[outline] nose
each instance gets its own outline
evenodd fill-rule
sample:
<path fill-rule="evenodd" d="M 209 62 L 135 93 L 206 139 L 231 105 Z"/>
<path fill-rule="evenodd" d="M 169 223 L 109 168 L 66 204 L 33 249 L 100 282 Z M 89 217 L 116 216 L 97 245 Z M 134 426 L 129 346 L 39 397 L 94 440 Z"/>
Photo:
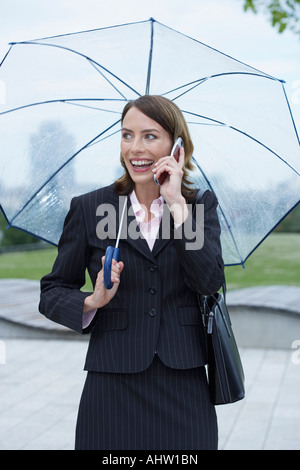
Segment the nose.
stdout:
<path fill-rule="evenodd" d="M 134 154 L 140 154 L 144 152 L 144 147 L 143 140 L 140 138 L 137 137 L 133 139 L 131 146 L 131 152 Z"/>

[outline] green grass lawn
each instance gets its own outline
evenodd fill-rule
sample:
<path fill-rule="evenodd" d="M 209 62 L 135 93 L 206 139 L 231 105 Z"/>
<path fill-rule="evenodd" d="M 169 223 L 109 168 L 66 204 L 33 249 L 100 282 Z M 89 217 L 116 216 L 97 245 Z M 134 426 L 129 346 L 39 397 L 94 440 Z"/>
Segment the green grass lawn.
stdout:
<path fill-rule="evenodd" d="M 272 233 L 250 257 L 245 264 L 245 270 L 240 266 L 236 266 L 226 267 L 226 280 L 228 289 L 234 289 L 251 286 L 262 285 L 296 285 L 300 286 L 300 234 L 292 233 Z M 42 276 L 50 271 L 56 256 L 56 248 L 52 248 L 25 252 L 19 252 L 0 254 L 0 278 L 21 278 L 39 280 Z M 90 290 L 91 286 L 89 280 L 84 290 Z"/>
<path fill-rule="evenodd" d="M 13 252 L 0 254 L 0 278 L 18 278 L 38 280 L 45 274 L 51 270 L 58 250 L 54 247 L 47 249 L 43 249 L 31 251 Z"/>
<path fill-rule="evenodd" d="M 228 289 L 233 289 L 261 285 L 293 285 L 300 286 L 300 233 L 272 233 L 254 252 L 245 263 L 245 270 L 240 266 L 232 266 L 226 267 L 226 279 Z"/>

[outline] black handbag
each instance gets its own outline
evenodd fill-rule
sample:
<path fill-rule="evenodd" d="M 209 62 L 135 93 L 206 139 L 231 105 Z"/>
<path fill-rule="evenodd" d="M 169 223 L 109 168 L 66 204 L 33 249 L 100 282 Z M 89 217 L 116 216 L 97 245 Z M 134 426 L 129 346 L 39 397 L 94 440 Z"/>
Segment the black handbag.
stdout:
<path fill-rule="evenodd" d="M 200 305 L 207 341 L 207 353 L 208 361 L 207 370 L 209 389 L 212 402 L 216 405 L 231 403 L 235 402 L 244 398 L 245 394 L 244 381 L 244 372 L 235 338 L 233 332 L 230 319 L 225 300 L 226 290 L 226 286 L 224 283 L 223 288 L 223 295 L 219 292 L 208 296 L 199 298 Z"/>

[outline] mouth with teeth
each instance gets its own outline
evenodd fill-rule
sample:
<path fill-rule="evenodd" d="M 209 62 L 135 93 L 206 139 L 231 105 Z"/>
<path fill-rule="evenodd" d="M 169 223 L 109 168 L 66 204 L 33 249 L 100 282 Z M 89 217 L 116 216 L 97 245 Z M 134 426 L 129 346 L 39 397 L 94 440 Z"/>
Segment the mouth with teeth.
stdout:
<path fill-rule="evenodd" d="M 141 159 L 140 160 L 132 159 L 130 162 L 135 172 L 144 172 L 148 170 L 153 164 L 154 162 L 153 160 L 149 160 Z"/>

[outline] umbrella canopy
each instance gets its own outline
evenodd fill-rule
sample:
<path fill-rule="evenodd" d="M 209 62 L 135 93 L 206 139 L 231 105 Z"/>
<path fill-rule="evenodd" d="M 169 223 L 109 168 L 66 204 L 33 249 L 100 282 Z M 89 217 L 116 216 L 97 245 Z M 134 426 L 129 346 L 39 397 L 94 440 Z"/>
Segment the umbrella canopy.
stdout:
<path fill-rule="evenodd" d="M 0 65 L 0 82 L 6 86 L 6 101 L 0 105 L 0 131 L 1 153 L 0 184 L 0 204 L 9 223 L 57 245 L 72 197 L 109 184 L 121 175 L 120 158 L 120 116 L 125 103 L 144 94 L 162 95 L 172 100 L 181 108 L 188 124 L 195 147 L 194 157 L 195 169 L 190 176 L 195 187 L 213 189 L 219 201 L 219 215 L 222 231 L 221 240 L 225 265 L 242 264 L 250 254 L 299 201 L 300 189 L 300 144 L 282 80 L 277 79 L 152 19 L 146 21 L 15 43 L 11 43 L 8 52 Z"/>

